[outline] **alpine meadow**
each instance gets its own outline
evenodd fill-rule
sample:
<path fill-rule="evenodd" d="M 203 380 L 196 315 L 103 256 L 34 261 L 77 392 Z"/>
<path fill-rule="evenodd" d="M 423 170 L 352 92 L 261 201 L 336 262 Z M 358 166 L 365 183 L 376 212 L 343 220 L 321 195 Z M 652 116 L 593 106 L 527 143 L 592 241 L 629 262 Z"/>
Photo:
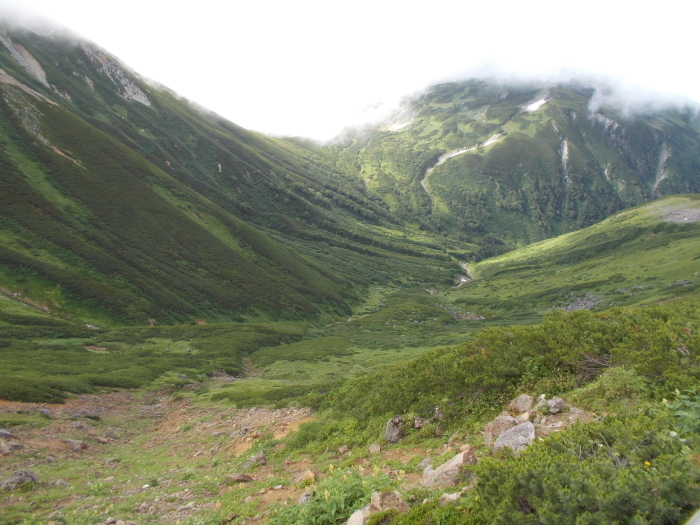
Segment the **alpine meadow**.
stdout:
<path fill-rule="evenodd" d="M 154 82 L 146 80 L 108 52 L 59 28 L 44 32 L 0 20 L 0 524 L 347 525 L 506 525 L 685 524 L 700 507 L 700 117 L 696 107 L 678 105 L 632 112 L 597 103 L 596 88 L 582 83 L 507 83 L 481 78 L 438 84 L 406 100 L 385 123 L 346 130 L 326 145 L 298 137 L 274 137 L 243 128 Z"/>

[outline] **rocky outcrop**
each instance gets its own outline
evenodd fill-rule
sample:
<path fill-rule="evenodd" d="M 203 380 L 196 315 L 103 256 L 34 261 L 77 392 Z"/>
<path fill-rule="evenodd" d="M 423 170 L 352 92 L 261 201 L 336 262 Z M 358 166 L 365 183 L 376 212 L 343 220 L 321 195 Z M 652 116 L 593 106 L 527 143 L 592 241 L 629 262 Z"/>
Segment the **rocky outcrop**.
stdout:
<path fill-rule="evenodd" d="M 23 484 L 27 482 L 31 482 L 38 483 L 40 478 L 33 472 L 28 470 L 20 470 L 15 472 L 12 476 L 1 482 L 0 483 L 0 490 L 13 490 L 19 487 Z"/>
<path fill-rule="evenodd" d="M 494 451 L 500 450 L 506 447 L 510 447 L 515 453 L 522 451 L 534 441 L 535 437 L 535 426 L 529 421 L 510 428 L 499 435 L 494 444 Z"/>
<path fill-rule="evenodd" d="M 555 397 L 547 401 L 547 404 L 549 408 L 549 412 L 552 414 L 556 414 L 562 412 L 567 406 L 563 399 L 559 397 Z"/>
<path fill-rule="evenodd" d="M 517 423 L 515 418 L 507 414 L 502 414 L 496 418 L 490 423 L 484 426 L 482 430 L 484 435 L 484 441 L 486 445 L 490 445 L 495 437 L 496 438 L 503 432 L 517 425 Z"/>
<path fill-rule="evenodd" d="M 474 465 L 477 463 L 477 457 L 472 448 L 466 445 L 466 449 L 455 456 L 449 461 L 434 469 L 430 466 L 426 467 L 420 480 L 420 484 L 425 487 L 448 487 L 455 486 L 460 482 L 465 466 Z"/>
<path fill-rule="evenodd" d="M 306 470 L 296 476 L 293 480 L 292 484 L 313 484 L 316 480 L 316 474 L 311 470 Z"/>
<path fill-rule="evenodd" d="M 534 403 L 534 397 L 524 394 L 513 400 L 507 405 L 506 410 L 510 412 L 515 412 L 521 414 L 530 410 Z"/>

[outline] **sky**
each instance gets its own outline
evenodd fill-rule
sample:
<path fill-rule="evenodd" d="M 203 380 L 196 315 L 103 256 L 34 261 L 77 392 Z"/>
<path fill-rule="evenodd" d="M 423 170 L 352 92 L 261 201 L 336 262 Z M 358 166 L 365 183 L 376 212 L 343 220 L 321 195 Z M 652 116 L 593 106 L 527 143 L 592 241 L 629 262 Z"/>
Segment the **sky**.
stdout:
<path fill-rule="evenodd" d="M 196 1 L 124 0 L 109 2 L 90 0 L 0 0 L 0 16 L 36 14 L 65 26 L 109 51 L 137 72 L 247 128 L 276 135 L 299 135 L 327 141 L 347 126 L 385 117 L 401 100 L 439 82 L 485 76 L 502 80 L 565 81 L 574 78 L 602 79 L 613 88 L 611 96 L 621 105 L 633 105 L 655 100 L 672 100 L 683 97 L 700 102 L 700 71 L 696 63 L 696 22 L 700 7 L 691 1 L 637 2 L 615 0 L 578 2 L 552 1 L 443 1 L 423 2 L 368 0 L 325 1 L 309 0 L 200 0 Z"/>

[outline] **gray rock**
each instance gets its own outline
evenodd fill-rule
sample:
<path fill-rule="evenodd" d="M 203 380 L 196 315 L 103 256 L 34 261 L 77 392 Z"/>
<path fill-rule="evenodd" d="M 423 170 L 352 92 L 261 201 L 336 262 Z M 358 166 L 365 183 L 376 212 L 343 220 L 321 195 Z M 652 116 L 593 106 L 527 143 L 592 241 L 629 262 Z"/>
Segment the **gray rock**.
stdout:
<path fill-rule="evenodd" d="M 381 445 L 376 443 L 373 443 L 369 448 L 369 452 L 371 455 L 375 455 L 381 453 Z"/>
<path fill-rule="evenodd" d="M 528 421 L 507 430 L 499 435 L 494 444 L 494 451 L 499 450 L 507 446 L 515 452 L 523 450 L 533 442 L 535 438 L 535 428 L 533 424 Z"/>
<path fill-rule="evenodd" d="M 563 411 L 567 406 L 563 399 L 559 397 L 555 397 L 547 401 L 549 408 L 549 413 L 556 414 Z"/>
<path fill-rule="evenodd" d="M 52 486 L 69 487 L 69 485 L 66 481 L 62 479 L 58 479 L 51 484 Z"/>
<path fill-rule="evenodd" d="M 512 416 L 506 415 L 500 415 L 491 422 L 483 427 L 484 439 L 485 444 L 488 445 L 498 436 L 505 431 L 517 425 L 516 420 Z"/>
<path fill-rule="evenodd" d="M 0 440 L 0 455 L 4 455 L 2 456 L 8 455 L 11 453 L 11 449 L 7 442 Z"/>
<path fill-rule="evenodd" d="M 235 473 L 227 475 L 226 480 L 226 484 L 243 483 L 253 481 L 252 477 L 246 474 L 238 473 Z"/>
<path fill-rule="evenodd" d="M 78 451 L 89 448 L 89 444 L 83 441 L 77 440 L 68 439 L 64 439 L 64 441 L 70 445 L 71 445 L 73 451 Z"/>
<path fill-rule="evenodd" d="M 385 433 L 385 440 L 390 443 L 397 443 L 403 436 L 402 427 L 403 423 L 403 419 L 399 416 L 395 416 L 387 422 Z"/>
<path fill-rule="evenodd" d="M 432 460 L 429 458 L 424 458 L 417 466 L 417 468 L 420 469 L 424 470 L 429 467 L 432 469 Z"/>
<path fill-rule="evenodd" d="M 263 451 L 261 450 L 255 454 L 249 457 L 247 461 L 243 463 L 242 468 L 244 469 L 248 468 L 251 464 L 258 463 L 266 466 L 266 457 Z"/>
<path fill-rule="evenodd" d="M 299 498 L 297 503 L 300 505 L 309 502 L 313 499 L 313 493 L 309 491 L 305 491 Z"/>
<path fill-rule="evenodd" d="M 462 495 L 460 491 L 456 493 L 444 493 L 440 496 L 439 501 L 439 506 L 443 506 L 456 503 Z"/>
<path fill-rule="evenodd" d="M 249 458 L 252 461 L 254 461 L 264 465 L 266 464 L 266 457 L 264 453 L 265 452 L 261 450 Z"/>
<path fill-rule="evenodd" d="M 108 444 L 109 442 L 107 439 L 97 436 L 94 438 L 97 443 L 102 444 Z"/>
<path fill-rule="evenodd" d="M 511 401 L 507 406 L 507 411 L 515 412 L 521 414 L 528 411 L 532 406 L 534 402 L 534 397 L 524 394 Z"/>
<path fill-rule="evenodd" d="M 106 438 L 113 439 L 118 439 L 118 437 L 116 433 L 112 431 L 106 431 L 104 435 Z"/>
<path fill-rule="evenodd" d="M 13 490 L 17 488 L 23 484 L 27 482 L 32 482 L 39 483 L 39 478 L 36 474 L 31 471 L 27 470 L 18 470 L 11 476 L 0 483 L 0 490 Z"/>
<path fill-rule="evenodd" d="M 413 421 L 413 425 L 414 429 L 419 429 L 423 428 L 423 419 L 421 418 L 422 417 L 416 416 Z"/>
<path fill-rule="evenodd" d="M 348 451 L 349 453 L 349 447 L 345 445 L 342 446 L 338 448 L 338 453 L 342 455 L 347 453 Z"/>
<path fill-rule="evenodd" d="M 345 525 L 365 525 L 366 522 L 369 516 L 369 505 L 364 508 L 353 513 L 348 520 Z"/>
<path fill-rule="evenodd" d="M 40 414 L 48 418 L 52 417 L 51 416 L 51 414 L 50 410 L 41 408 L 43 409 L 41 409 L 38 410 L 39 414 Z"/>
<path fill-rule="evenodd" d="M 0 438 L 9 438 L 13 437 L 10 431 L 4 429 L 0 429 Z"/>
<path fill-rule="evenodd" d="M 294 478 L 292 483 L 295 484 L 303 483 L 308 484 L 313 484 L 316 480 L 316 474 L 312 470 L 308 469 L 307 470 L 299 474 Z"/>
<path fill-rule="evenodd" d="M 454 486 L 458 484 L 464 466 L 473 465 L 477 464 L 477 458 L 471 447 L 469 449 L 459 453 L 447 462 L 434 469 L 426 467 L 420 481 L 421 485 L 427 487 L 444 486 L 442 487 Z"/>

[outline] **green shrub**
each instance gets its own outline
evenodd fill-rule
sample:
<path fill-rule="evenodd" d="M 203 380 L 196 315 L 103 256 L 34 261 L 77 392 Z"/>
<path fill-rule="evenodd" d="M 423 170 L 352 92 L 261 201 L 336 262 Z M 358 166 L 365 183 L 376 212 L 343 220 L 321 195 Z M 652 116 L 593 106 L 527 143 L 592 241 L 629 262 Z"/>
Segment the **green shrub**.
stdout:
<path fill-rule="evenodd" d="M 700 503 L 700 484 L 692 476 L 692 466 L 682 453 L 684 444 L 672 434 L 672 426 L 666 413 L 649 413 L 632 416 L 609 417 L 602 422 L 580 425 L 535 443 L 520 455 L 506 454 L 499 457 L 486 458 L 474 469 L 479 481 L 470 498 L 479 502 L 473 509 L 472 523 L 505 524 L 577 525 L 588 524 L 681 524 Z"/>
<path fill-rule="evenodd" d="M 329 525 L 343 523 L 355 511 L 360 509 L 368 503 L 372 492 L 387 488 L 390 484 L 390 480 L 384 475 L 366 475 L 361 471 L 347 471 L 333 470 L 332 466 L 328 477 L 323 479 L 318 483 L 312 500 L 304 504 L 280 508 L 270 521 L 271 525 Z"/>
<path fill-rule="evenodd" d="M 633 409 L 643 399 L 649 395 L 649 381 L 632 370 L 628 370 L 622 367 L 614 367 L 606 370 L 601 376 L 591 383 L 566 395 L 567 401 L 576 407 L 597 412 L 604 411 L 616 411 Z"/>
<path fill-rule="evenodd" d="M 687 390 L 682 395 L 679 390 L 676 393 L 677 398 L 675 402 L 670 403 L 669 407 L 672 411 L 676 423 L 683 433 L 696 434 L 700 434 L 700 394 L 695 390 Z"/>

